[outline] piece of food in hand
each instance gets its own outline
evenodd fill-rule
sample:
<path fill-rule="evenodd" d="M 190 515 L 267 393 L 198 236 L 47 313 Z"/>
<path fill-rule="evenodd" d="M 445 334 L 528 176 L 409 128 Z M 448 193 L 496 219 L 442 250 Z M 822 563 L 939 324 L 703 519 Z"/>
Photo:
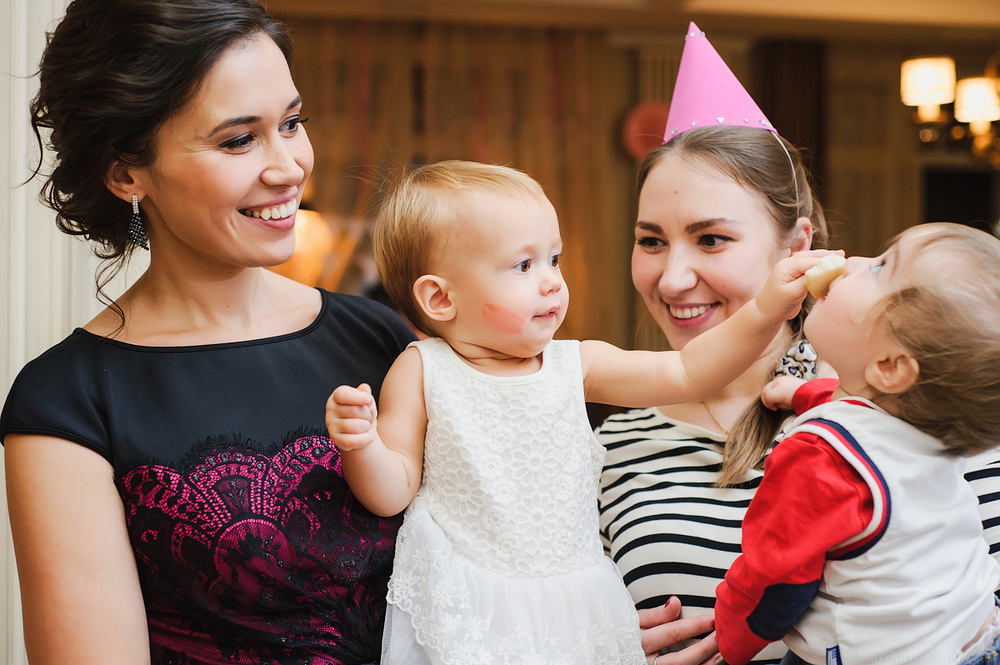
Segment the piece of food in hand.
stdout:
<path fill-rule="evenodd" d="M 806 283 L 809 292 L 816 300 L 826 297 L 829 287 L 833 280 L 842 273 L 846 262 L 845 258 L 837 254 L 830 254 L 825 256 L 814 266 L 805 272 Z"/>

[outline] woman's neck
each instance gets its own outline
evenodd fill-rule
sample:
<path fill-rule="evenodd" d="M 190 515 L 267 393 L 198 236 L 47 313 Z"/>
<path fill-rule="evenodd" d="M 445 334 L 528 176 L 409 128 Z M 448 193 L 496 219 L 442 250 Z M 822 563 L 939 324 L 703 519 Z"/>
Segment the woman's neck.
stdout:
<path fill-rule="evenodd" d="M 262 268 L 241 269 L 225 275 L 203 276 L 180 276 L 157 270 L 152 266 L 116 301 L 125 315 L 125 325 L 115 339 L 135 344 L 153 346 L 199 345 L 249 340 L 275 336 L 304 328 L 314 319 L 319 309 L 319 294 L 313 289 L 290 281 Z M 84 327 L 95 334 L 109 334 L 121 321 L 113 311 L 107 310 Z"/>
<path fill-rule="evenodd" d="M 699 402 L 662 406 L 659 410 L 666 416 L 722 434 L 728 434 L 745 410 L 758 399 L 764 386 L 771 378 L 779 360 L 791 345 L 792 337 L 791 331 L 786 325 L 782 334 L 778 335 L 765 352 L 742 374 L 714 395 Z"/>

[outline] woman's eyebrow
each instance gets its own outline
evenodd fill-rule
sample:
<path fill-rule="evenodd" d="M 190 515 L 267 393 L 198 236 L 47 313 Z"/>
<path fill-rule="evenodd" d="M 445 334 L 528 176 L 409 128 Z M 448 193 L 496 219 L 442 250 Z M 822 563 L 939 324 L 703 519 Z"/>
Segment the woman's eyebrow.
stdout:
<path fill-rule="evenodd" d="M 232 127 L 259 122 L 261 120 L 260 116 L 239 116 L 224 120 L 207 134 L 205 138 L 210 138 L 219 132 Z M 286 108 L 286 111 L 290 110 L 301 104 L 301 97 L 297 95 Z"/>
<path fill-rule="evenodd" d="M 718 218 L 713 218 L 691 223 L 684 227 L 685 232 L 689 234 L 693 234 L 718 225 L 738 223 L 734 220 L 729 218 L 720 217 Z M 662 227 L 658 223 L 641 220 L 637 220 L 634 227 L 636 228 L 652 232 L 662 232 Z"/>
<path fill-rule="evenodd" d="M 715 226 L 736 223 L 733 219 L 722 217 L 718 217 L 694 222 L 685 226 L 685 232 L 689 234 L 693 234 Z"/>

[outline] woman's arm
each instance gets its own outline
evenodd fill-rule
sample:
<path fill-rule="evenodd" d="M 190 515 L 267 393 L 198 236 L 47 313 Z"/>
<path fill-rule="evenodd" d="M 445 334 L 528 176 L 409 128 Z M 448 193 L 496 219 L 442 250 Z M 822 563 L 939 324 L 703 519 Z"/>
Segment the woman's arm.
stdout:
<path fill-rule="evenodd" d="M 85 447 L 62 439 L 31 435 L 9 435 L 4 439 L 7 497 L 23 606 L 26 649 L 31 665 L 65 664 L 133 665 L 150 662 L 147 624 L 136 564 L 126 528 L 123 505 L 113 480 L 113 469 L 105 459 Z"/>
<path fill-rule="evenodd" d="M 327 401 L 326 422 L 332 440 L 340 449 L 344 475 L 353 493 L 369 511 L 384 517 L 396 515 L 408 506 L 419 488 L 422 472 L 423 446 L 427 425 L 426 410 L 423 397 L 423 371 L 421 358 L 416 348 L 409 348 L 400 355 L 387 373 L 380 392 L 380 410 L 376 406 L 370 389 L 365 383 L 358 388 L 339 386 Z"/>

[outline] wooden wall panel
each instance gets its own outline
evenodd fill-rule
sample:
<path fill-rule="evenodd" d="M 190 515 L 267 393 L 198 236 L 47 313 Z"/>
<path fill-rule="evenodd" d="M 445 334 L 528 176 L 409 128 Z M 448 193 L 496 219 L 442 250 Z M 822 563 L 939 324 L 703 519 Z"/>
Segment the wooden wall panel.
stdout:
<path fill-rule="evenodd" d="M 512 28 L 454 24 L 322 20 L 295 22 L 295 78 L 305 101 L 304 113 L 311 118 L 308 129 L 316 151 L 316 166 L 307 198 L 309 204 L 332 219 L 369 218 L 388 179 L 408 165 L 454 158 L 513 165 L 541 182 L 558 213 L 565 244 L 564 267 L 573 302 L 560 336 L 603 339 L 625 345 L 632 337 L 632 301 L 628 264 L 631 245 L 633 164 L 621 147 L 620 122 L 635 96 L 635 77 L 629 51 L 611 45 L 604 31 L 588 29 Z"/>

